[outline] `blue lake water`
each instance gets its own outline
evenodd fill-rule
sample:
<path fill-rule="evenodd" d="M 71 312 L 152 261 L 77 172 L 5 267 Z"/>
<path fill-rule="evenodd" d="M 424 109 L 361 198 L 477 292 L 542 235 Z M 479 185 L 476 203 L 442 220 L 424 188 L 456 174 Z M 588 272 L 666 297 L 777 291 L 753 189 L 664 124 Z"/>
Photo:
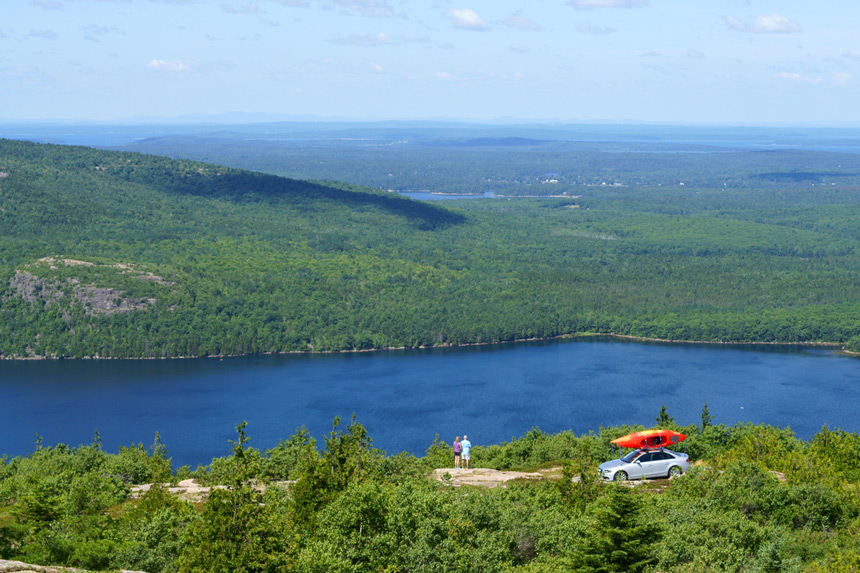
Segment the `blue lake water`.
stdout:
<path fill-rule="evenodd" d="M 454 194 L 436 193 L 428 191 L 400 191 L 399 194 L 418 200 L 431 201 L 444 200 L 467 199 L 475 199 L 498 198 L 493 192 L 486 192 L 475 194 Z"/>
<path fill-rule="evenodd" d="M 825 424 L 854 432 L 860 430 L 856 406 L 860 401 L 860 360 L 817 349 L 647 344 L 586 339 L 475 347 L 344 354 L 149 361 L 0 361 L 0 398 L 5 426 L 0 434 L 0 454 L 24 455 L 33 451 L 37 433 L 45 445 L 90 443 L 97 429 L 108 452 L 133 443 L 151 444 L 158 430 L 176 465 L 208 464 L 212 457 L 228 455 L 236 424 L 246 419 L 250 445 L 266 450 L 304 424 L 318 440 L 329 430 L 335 415 L 346 421 L 353 412 L 368 430 L 376 446 L 390 453 L 405 451 L 422 455 L 437 433 L 446 440 L 466 433 L 474 444 L 497 443 L 519 437 L 534 426 L 551 433 L 572 429 L 577 435 L 606 426 L 626 424 L 652 425 L 662 405 L 680 424 L 699 423 L 702 407 L 706 402 L 717 423 L 754 422 L 792 428 L 799 437 L 808 438 Z"/>

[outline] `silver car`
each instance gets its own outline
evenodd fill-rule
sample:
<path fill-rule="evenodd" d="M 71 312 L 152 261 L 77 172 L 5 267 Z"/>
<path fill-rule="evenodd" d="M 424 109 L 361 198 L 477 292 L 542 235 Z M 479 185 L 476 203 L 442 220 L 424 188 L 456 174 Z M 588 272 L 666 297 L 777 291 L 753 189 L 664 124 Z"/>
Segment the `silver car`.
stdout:
<path fill-rule="evenodd" d="M 635 450 L 621 458 L 603 463 L 598 468 L 599 475 L 606 480 L 622 481 L 630 479 L 676 477 L 689 470 L 690 464 L 688 454 L 665 450 Z"/>

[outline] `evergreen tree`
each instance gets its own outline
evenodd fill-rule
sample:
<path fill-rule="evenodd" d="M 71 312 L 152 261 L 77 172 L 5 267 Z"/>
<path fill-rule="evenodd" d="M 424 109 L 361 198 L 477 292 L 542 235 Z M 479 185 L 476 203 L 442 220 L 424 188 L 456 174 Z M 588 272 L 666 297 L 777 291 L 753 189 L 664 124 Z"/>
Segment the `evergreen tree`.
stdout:
<path fill-rule="evenodd" d="M 665 404 L 663 405 L 660 411 L 658 416 L 655 421 L 658 423 L 658 426 L 663 427 L 674 423 L 674 419 L 668 415 Z"/>
<path fill-rule="evenodd" d="M 710 413 L 708 407 L 708 403 L 706 402 L 703 407 L 701 415 L 702 425 L 701 423 L 702 430 L 712 425 L 713 421 L 713 417 Z"/>
<path fill-rule="evenodd" d="M 638 496 L 619 486 L 610 486 L 606 495 L 595 503 L 593 513 L 593 533 L 586 541 L 579 553 L 579 565 L 577 570 L 582 573 L 622 573 L 643 571 L 653 559 L 652 554 L 662 538 L 656 527 L 643 521 L 640 515 L 641 505 Z"/>
<path fill-rule="evenodd" d="M 179 571 L 184 572 L 254 573 L 261 572 L 279 572 L 289 569 L 292 557 L 285 516 L 279 513 L 277 504 L 263 503 L 263 495 L 250 483 L 251 471 L 248 462 L 247 438 L 244 430 L 246 422 L 237 425 L 238 440 L 234 443 L 234 454 L 229 486 L 225 489 L 212 489 L 200 520 L 191 527 L 186 538 L 185 549 L 179 559 Z"/>

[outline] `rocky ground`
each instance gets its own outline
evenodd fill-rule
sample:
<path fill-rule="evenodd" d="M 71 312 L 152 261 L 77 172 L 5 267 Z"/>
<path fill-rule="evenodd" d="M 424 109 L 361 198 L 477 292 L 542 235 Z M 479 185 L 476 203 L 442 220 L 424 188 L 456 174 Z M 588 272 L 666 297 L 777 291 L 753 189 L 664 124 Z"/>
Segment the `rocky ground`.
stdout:
<path fill-rule="evenodd" d="M 537 480 L 558 478 L 561 474 L 561 468 L 554 468 L 542 469 L 535 472 L 502 471 L 484 468 L 460 469 L 448 468 L 434 469 L 434 478 L 438 481 L 457 487 L 464 485 L 470 485 L 490 487 L 502 487 L 511 480 Z"/>
<path fill-rule="evenodd" d="M 171 493 L 177 495 L 180 499 L 194 503 L 200 502 L 204 500 L 212 489 L 226 489 L 226 486 L 203 486 L 199 484 L 193 479 L 181 480 L 175 485 L 167 483 L 161 485 Z M 144 484 L 131 486 L 131 498 L 135 499 L 140 497 L 152 488 L 154 484 Z M 294 482 L 288 481 L 278 481 L 271 484 L 276 486 L 285 487 Z M 264 485 L 260 484 L 255 487 L 262 491 Z M 1 568 L 0 573 L 3 573 Z"/>
<path fill-rule="evenodd" d="M 0 559 L 0 573 L 86 573 L 86 571 L 80 569 L 64 567 L 33 565 L 15 561 L 4 560 Z M 137 571 L 119 570 L 123 573 L 145 573 Z"/>

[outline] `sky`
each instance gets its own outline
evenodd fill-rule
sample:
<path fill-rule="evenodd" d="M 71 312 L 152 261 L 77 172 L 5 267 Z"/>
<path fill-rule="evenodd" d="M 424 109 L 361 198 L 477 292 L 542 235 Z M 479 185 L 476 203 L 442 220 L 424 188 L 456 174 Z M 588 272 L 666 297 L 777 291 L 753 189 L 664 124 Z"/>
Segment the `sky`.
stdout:
<path fill-rule="evenodd" d="M 246 113 L 301 118 L 372 120 L 508 120 L 753 125 L 860 125 L 860 2 L 842 0 L 479 0 L 4 0 L 0 23 L 0 121 L 65 119 L 113 121 L 139 117 L 176 118 L 193 114 Z"/>

